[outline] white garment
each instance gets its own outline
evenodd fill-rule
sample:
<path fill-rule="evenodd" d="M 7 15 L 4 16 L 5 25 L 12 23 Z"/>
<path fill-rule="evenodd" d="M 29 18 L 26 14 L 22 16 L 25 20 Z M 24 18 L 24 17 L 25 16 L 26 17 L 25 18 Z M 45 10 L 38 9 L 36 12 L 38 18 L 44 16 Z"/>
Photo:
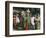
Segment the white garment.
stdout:
<path fill-rule="evenodd" d="M 16 23 L 19 23 L 20 22 L 19 17 L 16 16 Z"/>
<path fill-rule="evenodd" d="M 35 17 L 31 17 L 31 24 L 34 25 L 35 25 L 34 21 Z"/>

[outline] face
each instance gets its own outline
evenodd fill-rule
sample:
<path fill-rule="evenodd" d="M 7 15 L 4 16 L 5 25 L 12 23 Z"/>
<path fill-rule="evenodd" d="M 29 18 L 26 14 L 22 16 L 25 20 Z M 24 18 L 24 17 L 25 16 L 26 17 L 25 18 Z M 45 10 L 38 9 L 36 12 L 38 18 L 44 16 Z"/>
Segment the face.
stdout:
<path fill-rule="evenodd" d="M 25 13 L 23 10 L 21 13 L 22 16 L 26 14 Z"/>

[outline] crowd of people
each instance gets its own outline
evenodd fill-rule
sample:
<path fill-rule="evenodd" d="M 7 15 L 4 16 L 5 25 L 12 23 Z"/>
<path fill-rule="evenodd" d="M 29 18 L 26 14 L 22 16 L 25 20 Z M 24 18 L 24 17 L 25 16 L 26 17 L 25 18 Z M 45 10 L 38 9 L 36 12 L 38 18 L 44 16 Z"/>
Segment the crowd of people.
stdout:
<path fill-rule="evenodd" d="M 36 30 L 40 29 L 40 15 L 39 14 L 33 15 L 32 16 L 32 12 L 28 9 L 25 11 L 23 10 L 17 13 L 15 12 L 13 15 L 13 26 L 14 30 Z"/>

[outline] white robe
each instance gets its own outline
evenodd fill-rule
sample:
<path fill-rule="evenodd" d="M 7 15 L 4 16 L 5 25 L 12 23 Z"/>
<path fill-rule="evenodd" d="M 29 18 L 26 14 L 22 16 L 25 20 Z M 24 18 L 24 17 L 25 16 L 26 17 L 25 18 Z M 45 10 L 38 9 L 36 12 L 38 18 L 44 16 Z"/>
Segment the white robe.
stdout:
<path fill-rule="evenodd" d="M 34 25 L 35 25 L 34 21 L 35 17 L 31 17 L 31 24 Z"/>
<path fill-rule="evenodd" d="M 16 23 L 19 23 L 20 22 L 19 17 L 16 16 Z"/>

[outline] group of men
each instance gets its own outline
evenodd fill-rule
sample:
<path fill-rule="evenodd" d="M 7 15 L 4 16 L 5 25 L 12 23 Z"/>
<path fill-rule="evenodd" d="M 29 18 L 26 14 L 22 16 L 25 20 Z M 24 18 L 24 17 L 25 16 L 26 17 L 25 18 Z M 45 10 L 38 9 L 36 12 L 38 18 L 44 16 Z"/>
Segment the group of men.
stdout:
<path fill-rule="evenodd" d="M 38 14 L 33 16 L 30 10 L 28 9 L 25 11 L 23 11 L 23 10 L 19 13 L 13 15 L 13 28 L 16 30 L 31 30 L 40 29 L 40 15 Z"/>

